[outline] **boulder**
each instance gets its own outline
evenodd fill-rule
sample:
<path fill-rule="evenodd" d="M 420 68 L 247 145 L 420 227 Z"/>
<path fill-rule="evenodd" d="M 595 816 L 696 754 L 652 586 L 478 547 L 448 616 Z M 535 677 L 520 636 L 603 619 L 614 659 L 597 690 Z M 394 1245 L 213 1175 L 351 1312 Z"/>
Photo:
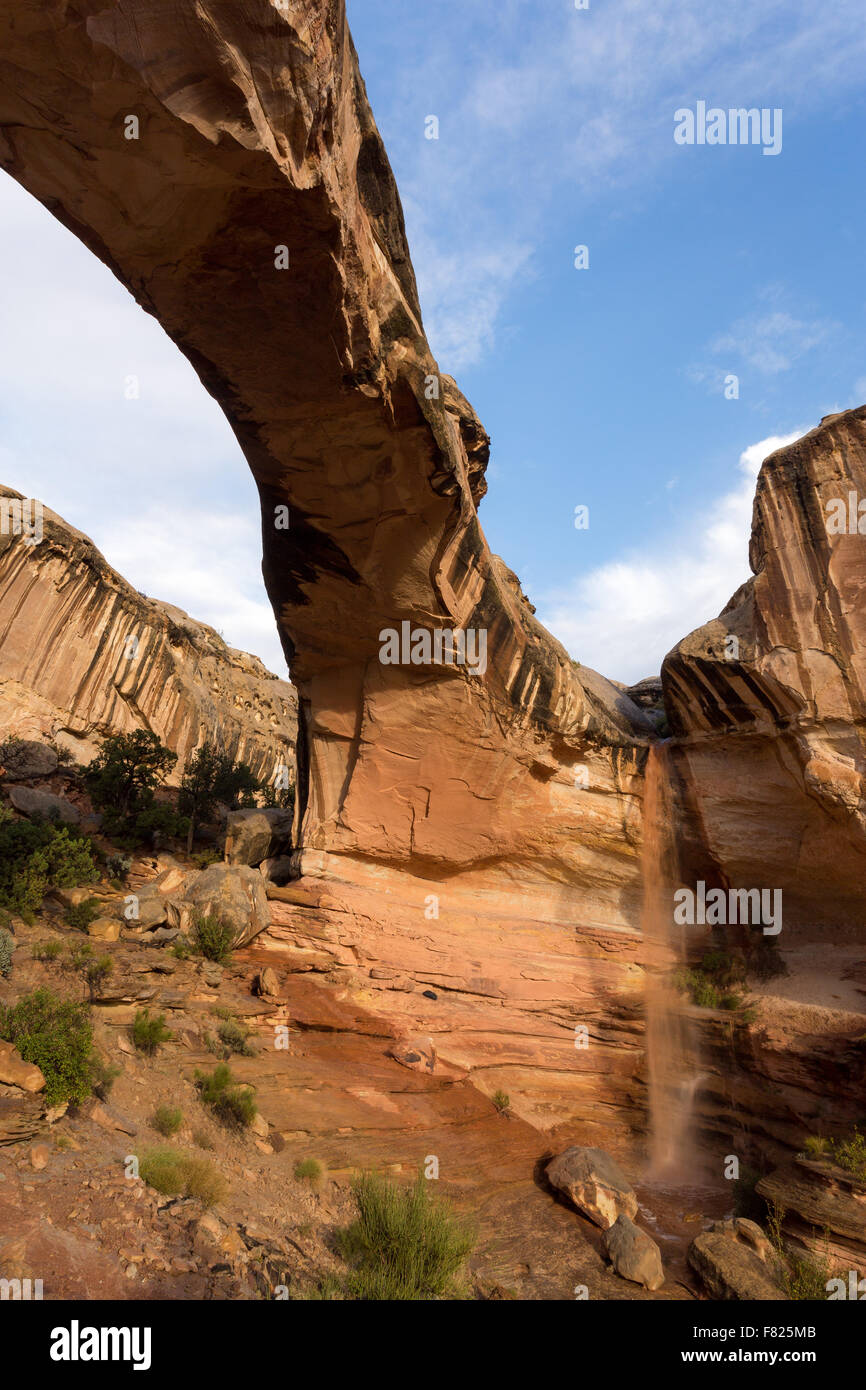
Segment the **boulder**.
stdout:
<path fill-rule="evenodd" d="M 277 852 L 289 848 L 292 826 L 292 812 L 281 808 L 231 810 L 227 816 L 225 854 L 226 864 L 257 866 Z"/>
<path fill-rule="evenodd" d="M 182 919 L 185 908 L 191 917 L 195 914 L 207 915 L 212 914 L 230 922 L 237 930 L 232 945 L 237 948 L 246 944 L 270 925 L 271 914 L 261 873 L 251 867 L 218 864 L 211 866 L 197 875 L 192 883 L 186 887 L 182 904 L 170 900 L 168 921 L 172 923 L 173 910 Z"/>
<path fill-rule="evenodd" d="M 698 1235 L 688 1248 L 687 1260 L 712 1297 L 725 1300 L 764 1301 L 784 1299 L 786 1296 L 774 1277 L 768 1264 L 745 1242 L 732 1236 L 729 1231 L 711 1229 Z"/>
<path fill-rule="evenodd" d="M 64 797 L 44 791 L 22 786 L 11 788 L 10 800 L 14 808 L 30 818 L 54 819 L 67 824 L 78 824 L 80 815 L 76 807 Z"/>
<path fill-rule="evenodd" d="M 627 1179 L 610 1155 L 599 1149 L 572 1146 L 549 1164 L 546 1171 L 548 1181 L 555 1187 L 564 1192 L 581 1212 L 597 1225 L 605 1229 L 613 1225 L 621 1214 L 633 1219 L 638 1210 L 637 1198 Z"/>
<path fill-rule="evenodd" d="M 642 1285 L 650 1290 L 657 1290 L 665 1282 L 660 1250 L 656 1243 L 627 1216 L 621 1214 L 610 1228 L 606 1229 L 603 1239 L 604 1248 L 617 1274 L 626 1279 Z"/>
<path fill-rule="evenodd" d="M 11 1042 L 0 1041 L 0 1083 L 10 1086 L 14 1086 L 28 1092 L 34 1093 L 44 1090 L 46 1083 L 45 1077 L 38 1066 L 24 1061 Z"/>
<path fill-rule="evenodd" d="M 142 931 L 148 931 L 163 925 L 167 919 L 167 900 L 157 891 L 146 893 L 143 888 L 138 895 L 138 917 L 124 918 L 124 923 L 127 928 Z"/>
<path fill-rule="evenodd" d="M 253 992 L 262 997 L 275 997 L 279 991 L 279 980 L 275 971 L 270 967 L 264 967 L 258 972 L 253 982 Z"/>
<path fill-rule="evenodd" d="M 25 779 L 50 775 L 57 770 L 58 758 L 55 750 L 42 742 L 16 739 L 4 745 L 0 751 L 0 770 L 8 780 Z"/>
<path fill-rule="evenodd" d="M 30 1161 L 32 1168 L 36 1171 L 44 1170 L 47 1166 L 51 1156 L 51 1149 L 46 1143 L 38 1143 L 31 1148 L 30 1155 Z"/>
<path fill-rule="evenodd" d="M 278 886 L 284 886 L 291 880 L 294 861 L 291 855 L 282 855 L 263 860 L 259 865 L 259 871 L 267 881 Z"/>
<path fill-rule="evenodd" d="M 118 941 L 122 924 L 119 919 L 108 917 L 99 917 L 90 924 L 87 929 L 88 936 L 97 940 L 109 942 Z"/>

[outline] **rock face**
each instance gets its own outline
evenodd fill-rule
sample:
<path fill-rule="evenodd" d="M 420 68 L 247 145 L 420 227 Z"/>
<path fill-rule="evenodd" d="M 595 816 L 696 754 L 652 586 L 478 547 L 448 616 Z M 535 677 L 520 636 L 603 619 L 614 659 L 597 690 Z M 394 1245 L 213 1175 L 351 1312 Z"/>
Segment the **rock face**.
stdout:
<path fill-rule="evenodd" d="M 272 676 L 257 658 L 229 648 L 213 630 L 190 619 L 183 611 L 140 594 L 110 567 L 87 537 L 44 507 L 41 543 L 32 546 L 23 534 L 0 530 L 0 731 L 22 740 L 0 758 L 9 778 L 47 776 L 57 768 L 57 754 L 36 739 L 48 737 L 71 750 L 80 761 L 89 761 L 104 734 L 150 728 L 179 756 L 170 781 L 178 781 L 186 759 L 205 739 L 216 739 L 263 777 L 271 778 L 277 763 L 293 766 L 296 735 L 296 698 L 293 686 Z M 0 495 L 18 497 L 11 489 L 0 487 Z"/>
<path fill-rule="evenodd" d="M 720 617 L 684 639 L 664 661 L 663 683 L 685 813 L 704 867 L 717 866 L 726 887 L 768 886 L 783 891 L 784 924 L 779 945 L 812 940 L 863 940 L 866 906 L 862 888 L 866 872 L 866 617 L 861 599 L 866 580 L 866 534 L 828 531 L 839 501 L 855 499 L 866 496 L 866 407 L 826 418 L 818 428 L 765 460 L 757 483 L 750 554 L 753 577 L 737 591 Z"/>
<path fill-rule="evenodd" d="M 597 1225 L 605 1229 L 612 1227 L 621 1215 L 629 1219 L 637 1214 L 638 1202 L 628 1180 L 611 1157 L 601 1149 L 571 1147 L 552 1161 L 547 1167 L 546 1176 L 551 1184 L 565 1193 L 579 1210 Z"/>
<path fill-rule="evenodd" d="M 811 1160 L 798 1155 L 794 1162 L 767 1175 L 756 1184 L 758 1193 L 783 1211 L 782 1229 L 789 1243 L 803 1250 L 810 1256 L 829 1263 L 832 1268 L 856 1269 L 861 1277 L 866 1271 L 866 1181 L 827 1160 Z"/>

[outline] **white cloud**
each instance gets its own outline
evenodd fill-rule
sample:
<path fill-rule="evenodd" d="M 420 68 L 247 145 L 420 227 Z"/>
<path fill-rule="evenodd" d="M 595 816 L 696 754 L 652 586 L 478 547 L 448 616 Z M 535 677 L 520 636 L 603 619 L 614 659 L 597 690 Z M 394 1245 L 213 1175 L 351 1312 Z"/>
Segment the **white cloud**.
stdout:
<path fill-rule="evenodd" d="M 261 579 L 261 543 L 258 498 L 249 470 L 225 418 L 178 349 L 96 258 L 11 179 L 0 175 L 0 263 L 4 268 L 0 321 L 0 389 L 5 435 L 0 450 L 0 482 L 41 500 L 92 539 L 115 569 L 139 590 L 173 604 L 222 631 L 228 644 L 259 655 L 277 675 L 286 671 L 275 622 Z M 124 398 L 125 377 L 136 375 L 141 396 L 135 401 Z"/>
<path fill-rule="evenodd" d="M 631 683 L 658 672 L 663 658 L 680 639 L 716 615 L 740 585 L 749 577 L 748 542 L 756 477 L 764 457 L 800 437 L 802 429 L 784 436 L 770 436 L 746 448 L 740 456 L 735 486 L 715 500 L 708 514 L 689 526 L 682 523 L 669 529 L 669 539 L 639 554 L 630 552 L 573 580 L 567 588 L 553 591 L 539 600 L 538 618 L 562 641 L 574 658 L 612 678 Z"/>

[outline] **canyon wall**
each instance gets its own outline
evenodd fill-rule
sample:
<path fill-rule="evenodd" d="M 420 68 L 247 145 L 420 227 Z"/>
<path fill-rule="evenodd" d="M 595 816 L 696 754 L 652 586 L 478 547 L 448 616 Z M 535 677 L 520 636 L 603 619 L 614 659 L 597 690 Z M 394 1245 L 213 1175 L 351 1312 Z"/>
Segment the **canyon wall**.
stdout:
<path fill-rule="evenodd" d="M 675 742 L 684 823 L 691 827 L 693 859 L 709 881 L 715 871 L 726 886 L 782 889 L 784 918 L 780 947 L 823 941 L 831 948 L 847 941 L 863 941 L 866 924 L 866 624 L 866 535 L 858 531 L 857 501 L 866 496 L 866 407 L 823 419 L 819 427 L 766 459 L 758 476 L 750 551 L 753 577 L 739 589 L 719 617 L 685 638 L 665 660 L 662 675 L 666 707 Z M 835 532 L 836 501 L 845 504 L 846 531 Z M 854 495 L 853 534 L 849 528 L 849 493 Z"/>
<path fill-rule="evenodd" d="M 104 734 L 149 729 L 179 757 L 169 781 L 176 782 L 189 755 L 205 741 L 216 742 L 270 781 L 279 762 L 293 768 L 297 725 L 296 696 L 290 683 L 272 676 L 256 657 L 229 648 L 214 630 L 189 618 L 183 611 L 135 591 L 107 562 L 89 539 L 43 505 L 39 540 L 9 525 L 0 528 L 0 737 L 51 738 L 84 763 L 94 756 Z M 20 499 L 12 489 L 0 487 L 0 497 Z"/>

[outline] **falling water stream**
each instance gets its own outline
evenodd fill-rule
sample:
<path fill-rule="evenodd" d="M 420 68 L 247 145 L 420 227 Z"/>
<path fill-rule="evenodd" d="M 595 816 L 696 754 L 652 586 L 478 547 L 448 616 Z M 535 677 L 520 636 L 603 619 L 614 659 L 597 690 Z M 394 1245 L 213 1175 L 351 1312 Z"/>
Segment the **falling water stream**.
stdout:
<path fill-rule="evenodd" d="M 643 892 L 642 931 L 651 957 L 646 1000 L 646 1032 L 650 1133 L 650 1180 L 695 1181 L 698 1164 L 692 1121 L 695 1092 L 700 1079 L 693 1066 L 695 1051 L 683 998 L 670 979 L 674 967 L 685 963 L 685 929 L 673 923 L 673 898 L 677 860 L 668 751 L 663 743 L 651 746 L 646 770 L 642 854 Z"/>

